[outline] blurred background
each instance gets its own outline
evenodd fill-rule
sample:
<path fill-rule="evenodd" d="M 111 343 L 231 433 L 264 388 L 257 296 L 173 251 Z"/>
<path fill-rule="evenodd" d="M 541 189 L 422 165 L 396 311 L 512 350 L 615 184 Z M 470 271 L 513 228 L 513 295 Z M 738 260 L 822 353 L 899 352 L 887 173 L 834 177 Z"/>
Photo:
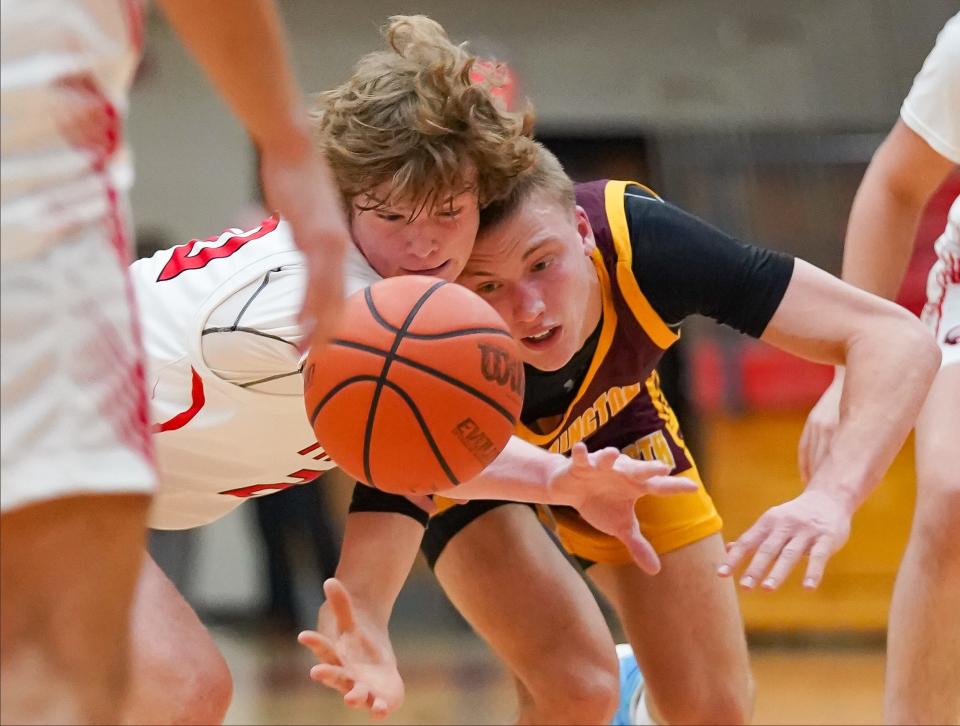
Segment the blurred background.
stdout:
<path fill-rule="evenodd" d="M 578 180 L 606 177 L 640 180 L 671 201 L 743 239 L 789 252 L 839 274 L 844 229 L 852 197 L 873 152 L 895 120 L 902 100 L 945 20 L 959 9 L 955 0 L 591 0 L 452 0 L 335 2 L 324 0 L 280 0 L 302 86 L 312 92 L 339 85 L 360 55 L 380 47 L 379 29 L 391 14 L 424 13 L 441 22 L 455 41 L 468 40 L 477 52 L 507 61 L 537 110 L 537 133 Z M 256 501 L 201 531 L 157 535 L 152 546 L 159 560 L 218 636 L 237 681 L 232 723 L 326 723 L 365 722 L 306 679 L 309 662 L 294 646 L 296 629 L 311 625 L 322 596 L 320 582 L 332 572 L 351 483 L 336 475 Z M 894 573 L 908 533 L 913 503 L 912 447 L 907 444 L 884 483 L 858 514 L 850 542 L 832 561 L 820 591 L 806 594 L 795 577 L 776 594 L 754 593 L 741 598 L 758 680 L 758 723 L 870 723 L 880 720 L 883 634 Z M 731 538 L 744 531 L 764 509 L 799 493 L 795 447 L 807 412 L 831 378 L 831 371 L 782 354 L 706 321 L 691 321 L 660 373 Z M 160 17 L 150 19 L 147 51 L 135 86 L 129 127 L 139 172 L 133 195 L 141 253 L 255 222 L 256 180 L 254 155 L 243 132 L 202 78 Z M 508 678 L 447 602 L 426 568 L 419 564 L 401 598 L 393 625 L 402 672 L 408 682 L 408 704 L 392 720 L 397 723 L 499 723 L 510 719 L 514 705 Z M 900 301 L 915 311 L 920 307 L 934 239 L 945 223 L 945 193 L 928 208 Z"/>

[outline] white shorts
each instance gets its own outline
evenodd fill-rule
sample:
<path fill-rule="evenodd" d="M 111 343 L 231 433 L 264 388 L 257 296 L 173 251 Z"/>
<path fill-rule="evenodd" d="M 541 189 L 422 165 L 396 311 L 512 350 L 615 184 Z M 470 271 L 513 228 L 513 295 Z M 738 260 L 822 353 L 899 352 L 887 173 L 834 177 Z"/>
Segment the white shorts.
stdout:
<path fill-rule="evenodd" d="M 29 504 L 67 495 L 114 493 L 152 493 L 156 484 L 144 386 L 143 361 L 126 268 L 126 251 L 109 230 L 99 226 L 87 228 L 30 257 L 4 261 L 0 270 L 2 277 L 2 314 L 0 381 L 2 486 L 0 490 L 0 508 L 3 512 Z"/>
<path fill-rule="evenodd" d="M 960 362 L 960 269 L 941 259 L 934 264 L 929 273 L 927 287 L 927 301 L 920 317 L 934 334 L 942 353 L 942 367 Z"/>

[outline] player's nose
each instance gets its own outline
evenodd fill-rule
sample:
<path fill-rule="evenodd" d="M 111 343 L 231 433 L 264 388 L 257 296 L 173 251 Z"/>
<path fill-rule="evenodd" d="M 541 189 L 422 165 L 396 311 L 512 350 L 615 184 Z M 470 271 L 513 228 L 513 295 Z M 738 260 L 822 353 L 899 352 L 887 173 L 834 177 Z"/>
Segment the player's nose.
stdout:
<path fill-rule="evenodd" d="M 408 236 L 406 244 L 406 251 L 410 254 L 418 258 L 427 258 L 439 249 L 439 245 L 434 235 L 418 234 L 412 234 Z"/>
<path fill-rule="evenodd" d="M 534 285 L 521 284 L 517 286 L 515 290 L 514 309 L 514 316 L 518 322 L 526 323 L 530 323 L 534 322 L 543 315 L 546 306 L 538 287 Z"/>

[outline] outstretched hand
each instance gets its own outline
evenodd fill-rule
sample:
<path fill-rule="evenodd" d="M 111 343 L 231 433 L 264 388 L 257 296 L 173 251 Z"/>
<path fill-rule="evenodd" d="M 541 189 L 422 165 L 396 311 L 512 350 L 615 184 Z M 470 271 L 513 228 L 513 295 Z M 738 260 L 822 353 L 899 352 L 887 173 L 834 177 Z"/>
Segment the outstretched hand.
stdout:
<path fill-rule="evenodd" d="M 298 642 L 308 648 L 320 662 L 309 670 L 311 679 L 340 692 L 346 705 L 358 709 L 367 709 L 373 718 L 382 719 L 400 707 L 404 699 L 404 684 L 398 672 L 395 657 L 386 634 L 380 635 L 358 623 L 350 596 L 342 584 L 334 577 L 324 582 L 324 591 L 335 620 L 335 637 L 331 639 L 317 631 L 304 631 L 299 634 Z"/>
<path fill-rule="evenodd" d="M 753 554 L 752 559 L 739 583 L 750 590 L 758 584 L 768 590 L 777 589 L 803 556 L 809 557 L 803 582 L 804 588 L 813 589 L 820 584 L 828 559 L 844 545 L 849 536 L 852 513 L 850 507 L 825 492 L 808 489 L 794 499 L 770 509 L 761 516 L 755 524 L 728 547 L 726 559 L 716 570 L 721 577 L 730 576 L 736 568 Z"/>
<path fill-rule="evenodd" d="M 694 492 L 698 484 L 684 477 L 668 476 L 670 468 L 667 464 L 637 460 L 622 454 L 614 446 L 588 453 L 586 445 L 580 442 L 574 445 L 569 460 L 551 476 L 550 487 L 567 504 L 575 508 L 589 525 L 622 541 L 641 570 L 649 574 L 656 574 L 660 568 L 659 558 L 651 545 L 642 535 L 635 513 L 635 501 L 643 496 L 654 495 L 660 496 Z"/>

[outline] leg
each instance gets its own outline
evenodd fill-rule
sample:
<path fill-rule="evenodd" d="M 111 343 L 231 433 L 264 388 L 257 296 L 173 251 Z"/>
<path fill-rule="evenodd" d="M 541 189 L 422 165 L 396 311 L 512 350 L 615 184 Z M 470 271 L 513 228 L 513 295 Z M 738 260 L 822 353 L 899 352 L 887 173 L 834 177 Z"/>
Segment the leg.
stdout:
<path fill-rule="evenodd" d="M 631 642 L 647 685 L 647 702 L 654 717 L 664 723 L 746 723 L 750 718 L 753 705 L 753 688 L 744 633 L 733 583 L 716 577 L 715 568 L 725 552 L 721 534 L 713 535 L 662 555 L 662 571 L 654 577 L 645 576 L 635 565 L 596 564 L 588 570 L 591 577 L 614 605 Z"/>
<path fill-rule="evenodd" d="M 960 723 L 960 549 L 960 476 L 957 469 L 957 435 L 960 430 L 960 362 L 942 368 L 931 390 L 916 426 L 917 499 L 911 535 L 896 581 L 889 619 L 885 706 L 885 720 L 889 723 Z"/>
<path fill-rule="evenodd" d="M 0 609 L 0 670 L 3 686 L 0 696 L 0 720 L 4 723 L 116 723 L 121 715 L 122 697 L 128 686 L 128 628 L 130 609 L 143 552 L 149 497 L 142 495 L 93 495 L 64 497 L 3 512 L 0 518 L 0 591 L 2 598 Z"/>
<path fill-rule="evenodd" d="M 126 724 L 217 724 L 222 722 L 231 699 L 232 683 L 229 670 L 215 643 L 192 609 L 152 559 L 146 555 L 137 585 L 131 621 L 131 673 L 130 694 L 124 716 Z"/>
<path fill-rule="evenodd" d="M 470 523 L 449 541 L 436 563 L 435 573 L 451 601 L 512 671 L 519 687 L 520 723 L 607 724 L 617 706 L 618 678 L 614 644 L 602 615 L 588 587 L 540 525 L 534 511 L 527 506 L 511 504 L 492 508 Z"/>

